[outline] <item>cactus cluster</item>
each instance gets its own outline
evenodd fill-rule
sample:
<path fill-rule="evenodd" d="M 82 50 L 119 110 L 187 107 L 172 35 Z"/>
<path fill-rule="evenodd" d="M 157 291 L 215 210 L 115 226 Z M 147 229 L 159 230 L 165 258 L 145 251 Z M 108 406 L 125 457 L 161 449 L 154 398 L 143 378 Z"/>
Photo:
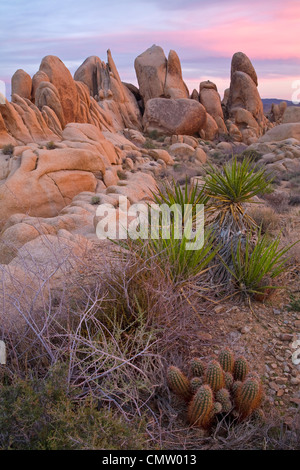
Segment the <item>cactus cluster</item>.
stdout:
<path fill-rule="evenodd" d="M 207 429 L 211 426 L 216 415 L 222 413 L 228 415 L 232 412 L 238 415 L 240 421 L 246 419 L 251 415 L 262 420 L 263 412 L 259 409 L 263 396 L 263 390 L 261 381 L 259 375 L 254 372 L 249 372 L 249 368 L 247 360 L 241 356 L 235 359 L 234 355 L 230 350 L 226 348 L 219 353 L 218 360 L 212 360 L 205 365 L 201 359 L 196 357 L 190 361 L 190 370 L 191 380 L 178 368 L 174 366 L 169 367 L 167 373 L 167 378 L 170 389 L 183 399 L 188 403 L 188 408 L 187 415 L 190 425 Z"/>

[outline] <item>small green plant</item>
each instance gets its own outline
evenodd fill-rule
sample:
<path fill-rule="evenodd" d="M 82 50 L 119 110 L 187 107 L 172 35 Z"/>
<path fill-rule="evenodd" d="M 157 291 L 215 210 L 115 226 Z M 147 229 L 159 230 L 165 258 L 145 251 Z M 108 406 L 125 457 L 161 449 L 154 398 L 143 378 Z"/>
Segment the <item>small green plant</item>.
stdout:
<path fill-rule="evenodd" d="M 159 134 L 157 130 L 155 129 L 151 131 L 150 130 L 149 135 L 148 133 L 150 139 L 153 140 L 158 140 L 159 136 Z"/>
<path fill-rule="evenodd" d="M 146 138 L 146 140 L 143 146 L 146 149 L 155 149 L 156 147 L 157 146 L 153 143 L 152 139 Z"/>
<path fill-rule="evenodd" d="M 53 141 L 48 141 L 50 142 L 47 142 L 46 146 L 47 150 L 53 150 L 57 148 L 57 147 Z"/>
<path fill-rule="evenodd" d="M 99 205 L 100 201 L 100 197 L 98 196 L 93 196 L 91 199 L 91 204 L 94 205 Z"/>
<path fill-rule="evenodd" d="M 117 170 L 117 175 L 120 180 L 126 180 L 127 178 L 126 172 L 121 170 Z"/>
<path fill-rule="evenodd" d="M 2 153 L 5 155 L 7 155 L 12 156 L 14 152 L 14 146 L 11 144 L 6 144 L 8 145 L 4 145 L 2 149 Z"/>
<path fill-rule="evenodd" d="M 300 295 L 297 299 L 292 293 L 290 296 L 290 302 L 288 306 L 287 305 L 287 310 L 289 311 L 300 312 Z"/>
<path fill-rule="evenodd" d="M 246 295 L 259 295 L 264 294 L 272 289 L 280 287 L 273 285 L 273 280 L 286 270 L 287 259 L 285 255 L 297 242 L 282 249 L 279 248 L 280 240 L 279 236 L 275 239 L 270 241 L 268 237 L 258 232 L 257 241 L 253 244 L 250 236 L 246 236 L 245 240 L 239 239 L 235 250 L 232 250 L 233 269 L 227 267 L 235 280 L 237 288 Z"/>

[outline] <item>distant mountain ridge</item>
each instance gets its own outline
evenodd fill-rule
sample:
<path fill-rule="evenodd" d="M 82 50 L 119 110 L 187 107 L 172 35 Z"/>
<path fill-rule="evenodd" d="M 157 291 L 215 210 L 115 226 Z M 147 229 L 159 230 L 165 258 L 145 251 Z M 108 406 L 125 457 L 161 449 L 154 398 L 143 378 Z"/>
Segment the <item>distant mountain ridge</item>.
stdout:
<path fill-rule="evenodd" d="M 277 104 L 278 104 L 283 101 L 286 101 L 288 107 L 289 106 L 296 106 L 300 107 L 300 104 L 296 105 L 291 101 L 278 99 L 262 99 L 264 113 L 268 113 L 271 111 L 272 103 Z"/>

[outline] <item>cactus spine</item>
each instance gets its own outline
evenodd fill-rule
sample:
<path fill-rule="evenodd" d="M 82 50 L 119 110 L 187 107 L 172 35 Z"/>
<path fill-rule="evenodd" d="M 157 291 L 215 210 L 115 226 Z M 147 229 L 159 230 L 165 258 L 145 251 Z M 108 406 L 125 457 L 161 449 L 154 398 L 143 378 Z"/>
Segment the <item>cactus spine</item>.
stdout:
<path fill-rule="evenodd" d="M 191 386 L 191 391 L 193 394 L 196 393 L 199 388 L 203 385 L 203 381 L 201 377 L 193 377 L 191 380 L 190 384 Z"/>
<path fill-rule="evenodd" d="M 225 372 L 224 376 L 225 382 L 225 386 L 228 390 L 232 390 L 231 389 L 233 385 L 234 381 L 232 373 L 228 372 Z"/>
<path fill-rule="evenodd" d="M 188 419 L 191 425 L 201 427 L 205 429 L 209 426 L 211 419 L 211 413 L 213 406 L 213 394 L 211 388 L 207 385 L 202 385 L 198 390 L 190 403 L 188 411 Z"/>
<path fill-rule="evenodd" d="M 229 413 L 233 407 L 230 399 L 230 395 L 228 390 L 224 388 L 219 390 L 218 390 L 215 395 L 216 400 L 221 403 L 222 407 L 222 412 L 227 413 Z"/>
<path fill-rule="evenodd" d="M 241 419 L 244 419 L 250 415 L 258 406 L 260 395 L 260 385 L 257 380 L 251 378 L 242 383 L 238 390 L 236 398 L 236 403 L 239 414 Z"/>
<path fill-rule="evenodd" d="M 174 366 L 170 366 L 168 369 L 167 373 L 167 377 L 168 383 L 171 389 L 178 395 L 185 399 L 185 400 L 189 400 L 191 397 L 191 390 L 190 383 L 187 377 L 182 373 L 180 369 Z"/>
<path fill-rule="evenodd" d="M 237 381 L 241 381 L 243 382 L 248 372 L 249 368 L 247 361 L 243 356 L 241 356 L 237 358 L 234 363 L 233 374 L 235 380 Z"/>
<path fill-rule="evenodd" d="M 196 357 L 191 360 L 190 364 L 193 377 L 200 377 L 204 375 L 205 367 L 201 359 Z"/>
<path fill-rule="evenodd" d="M 234 363 L 234 357 L 231 351 L 227 348 L 220 352 L 218 359 L 222 367 L 225 372 L 231 372 L 233 371 Z"/>
<path fill-rule="evenodd" d="M 224 373 L 218 361 L 213 360 L 208 364 L 205 375 L 205 381 L 212 389 L 215 392 L 224 387 L 225 383 L 224 378 Z"/>

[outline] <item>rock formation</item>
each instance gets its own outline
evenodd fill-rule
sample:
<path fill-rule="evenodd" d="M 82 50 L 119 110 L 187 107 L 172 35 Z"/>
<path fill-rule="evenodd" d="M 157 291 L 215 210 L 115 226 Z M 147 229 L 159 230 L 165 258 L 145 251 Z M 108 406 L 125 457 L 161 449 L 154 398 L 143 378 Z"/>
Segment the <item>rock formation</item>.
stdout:
<path fill-rule="evenodd" d="M 257 89 L 258 82 L 256 73 L 250 60 L 243 52 L 238 52 L 232 57 L 231 72 L 231 80 L 228 99 L 226 95 L 226 111 L 229 117 L 239 129 L 243 137 L 243 141 L 249 144 L 263 134 L 264 127 L 266 126 L 266 119 L 263 112 L 263 105 Z M 237 112 L 239 117 L 236 118 Z M 253 119 L 256 121 L 255 125 Z"/>
<path fill-rule="evenodd" d="M 139 90 L 145 105 L 149 99 L 156 98 L 186 99 L 189 98 L 189 91 L 183 80 L 180 61 L 175 51 L 171 50 L 167 59 L 162 48 L 158 46 L 154 45 L 136 58 L 134 64 L 139 86 Z"/>
<path fill-rule="evenodd" d="M 154 98 L 147 101 L 143 120 L 144 126 L 144 130 L 149 133 L 149 132 L 156 131 L 160 134 L 172 135 L 175 134 L 182 134 L 193 135 L 199 133 L 206 121 L 206 112 L 204 107 L 197 101 L 188 99 L 176 99 Z"/>

